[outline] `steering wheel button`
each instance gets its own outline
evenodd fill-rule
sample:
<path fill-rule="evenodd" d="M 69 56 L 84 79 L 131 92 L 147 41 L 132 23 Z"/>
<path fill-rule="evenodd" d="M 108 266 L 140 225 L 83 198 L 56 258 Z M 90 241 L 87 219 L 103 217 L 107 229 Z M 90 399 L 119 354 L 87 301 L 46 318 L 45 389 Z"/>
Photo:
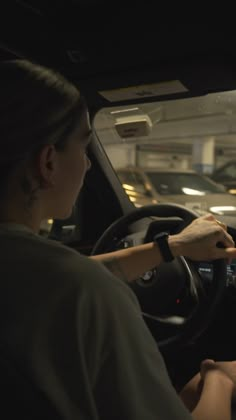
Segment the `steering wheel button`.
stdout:
<path fill-rule="evenodd" d="M 150 270 L 150 271 L 145 272 L 141 277 L 141 278 L 144 282 L 148 282 L 152 280 L 153 275 L 153 271 Z"/>

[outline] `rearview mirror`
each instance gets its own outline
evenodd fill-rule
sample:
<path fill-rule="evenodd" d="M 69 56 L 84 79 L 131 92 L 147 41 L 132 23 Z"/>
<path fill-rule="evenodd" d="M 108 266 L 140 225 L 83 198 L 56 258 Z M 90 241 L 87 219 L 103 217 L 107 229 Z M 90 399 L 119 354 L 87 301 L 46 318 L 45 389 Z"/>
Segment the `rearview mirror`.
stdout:
<path fill-rule="evenodd" d="M 119 136 L 123 138 L 136 137 L 140 137 L 149 135 L 151 131 L 152 127 L 152 122 L 149 116 L 144 114 L 144 115 L 129 116 L 117 118 L 115 123 L 115 127 Z"/>

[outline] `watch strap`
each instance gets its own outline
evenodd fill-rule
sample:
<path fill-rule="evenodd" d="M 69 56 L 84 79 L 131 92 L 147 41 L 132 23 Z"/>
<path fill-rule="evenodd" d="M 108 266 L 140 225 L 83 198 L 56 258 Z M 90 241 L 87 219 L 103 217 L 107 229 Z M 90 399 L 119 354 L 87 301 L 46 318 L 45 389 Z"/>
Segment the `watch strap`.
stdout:
<path fill-rule="evenodd" d="M 156 234 L 153 239 L 154 242 L 158 245 L 159 249 L 164 261 L 166 262 L 170 262 L 175 259 L 171 251 L 169 246 L 168 241 L 169 234 L 166 232 L 162 232 L 157 234 Z"/>

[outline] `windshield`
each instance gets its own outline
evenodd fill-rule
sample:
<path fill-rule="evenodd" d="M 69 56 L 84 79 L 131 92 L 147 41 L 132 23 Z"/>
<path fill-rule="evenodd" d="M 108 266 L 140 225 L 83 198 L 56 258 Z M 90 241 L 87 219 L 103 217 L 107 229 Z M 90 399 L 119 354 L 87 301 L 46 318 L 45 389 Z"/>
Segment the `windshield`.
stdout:
<path fill-rule="evenodd" d="M 161 172 L 147 172 L 146 173 L 154 187 L 161 195 L 172 194 L 202 195 L 204 195 L 208 193 L 213 194 L 218 193 L 222 193 L 222 188 L 216 184 L 212 183 L 207 178 L 200 176 L 196 174 L 175 173 Z"/>
<path fill-rule="evenodd" d="M 193 203 L 206 212 L 215 207 L 221 212 L 236 212 L 236 176 L 230 168 L 232 175 L 229 183 L 229 177 L 225 169 L 225 176 L 217 176 L 218 170 L 229 162 L 236 161 L 236 91 L 225 92 L 210 94 L 200 97 L 171 100 L 162 100 L 154 102 L 147 102 L 158 92 L 158 87 L 152 86 L 141 87 L 108 92 L 101 92 L 110 102 L 110 106 L 99 111 L 94 120 L 94 128 L 120 180 L 125 192 L 134 205 L 138 207 L 143 205 L 173 200 L 170 195 L 175 195 L 175 202 L 191 207 L 191 196 Z M 135 94 L 138 100 L 141 95 L 148 98 L 146 102 L 123 106 L 112 106 L 113 100 L 134 99 Z M 168 95 L 173 86 L 163 83 L 161 94 L 164 99 L 166 89 Z M 181 86 L 176 84 L 175 88 L 180 92 Z M 181 197 L 185 197 L 189 200 L 182 201 Z"/>

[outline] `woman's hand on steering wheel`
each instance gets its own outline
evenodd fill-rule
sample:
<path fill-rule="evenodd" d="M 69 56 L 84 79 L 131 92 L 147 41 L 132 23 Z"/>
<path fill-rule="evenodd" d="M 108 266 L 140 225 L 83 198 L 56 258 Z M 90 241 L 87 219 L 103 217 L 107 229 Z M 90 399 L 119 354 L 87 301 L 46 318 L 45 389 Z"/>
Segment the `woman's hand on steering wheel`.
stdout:
<path fill-rule="evenodd" d="M 236 257 L 236 251 L 235 244 L 231 235 L 227 232 L 226 227 L 223 223 L 217 221 L 213 215 L 209 214 L 196 219 L 188 226 L 178 234 L 169 237 L 169 246 L 174 256 L 182 255 L 195 261 L 219 259 L 224 258 L 230 259 Z"/>

